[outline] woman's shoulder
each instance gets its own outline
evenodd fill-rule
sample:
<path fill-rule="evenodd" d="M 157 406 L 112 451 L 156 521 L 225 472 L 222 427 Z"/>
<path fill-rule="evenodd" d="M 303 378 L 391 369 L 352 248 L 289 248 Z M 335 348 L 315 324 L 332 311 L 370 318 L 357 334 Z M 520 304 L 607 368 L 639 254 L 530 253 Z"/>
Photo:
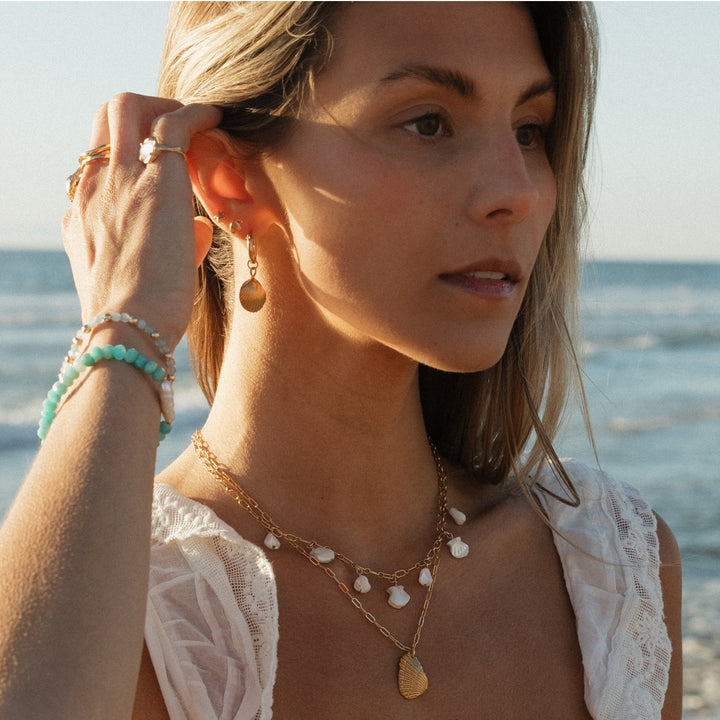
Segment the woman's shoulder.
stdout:
<path fill-rule="evenodd" d="M 657 518 L 649 504 L 638 489 L 629 483 L 620 481 L 603 471 L 574 460 L 561 460 L 562 470 L 554 464 L 546 463 L 535 473 L 532 479 L 534 492 L 554 528 L 586 536 L 595 545 L 603 540 L 612 540 L 615 546 L 638 544 L 637 551 L 644 542 L 648 553 L 657 553 Z M 571 482 L 572 488 L 568 487 L 566 478 Z"/>
<path fill-rule="evenodd" d="M 198 480 L 192 448 L 188 448 L 156 477 L 153 489 L 153 497 L 151 525 L 153 543 L 183 542 L 193 537 L 216 538 L 221 545 L 244 547 L 250 552 L 255 546 L 248 542 L 232 527 L 221 518 L 204 487 Z"/>
<path fill-rule="evenodd" d="M 572 498 L 555 469 L 548 465 L 543 466 L 534 478 L 537 494 L 549 517 L 585 528 L 590 533 L 604 530 L 623 543 L 629 554 L 628 559 L 639 562 L 641 557 L 630 552 L 631 546 L 636 550 L 645 543 L 647 547 L 642 556 L 655 567 L 680 565 L 680 555 L 676 538 L 668 525 L 653 509 L 643 493 L 630 483 L 619 480 L 602 470 L 593 468 L 574 460 L 562 460 L 562 466 L 578 495 L 577 508 L 572 502 Z"/>
<path fill-rule="evenodd" d="M 246 539 L 216 515 L 210 507 L 187 497 L 171 485 L 155 483 L 151 522 L 150 593 L 167 598 L 173 598 L 176 587 L 166 592 L 166 587 L 186 582 L 194 588 L 202 584 L 207 584 L 207 595 L 218 598 L 233 614 L 238 606 L 245 607 L 240 588 L 258 598 L 263 598 L 266 607 L 274 607 L 275 588 L 273 570 L 263 549 Z"/>
<path fill-rule="evenodd" d="M 181 542 L 192 537 L 217 537 L 231 544 L 241 544 L 245 542 L 238 533 L 219 518 L 211 508 L 201 502 L 189 498 L 173 485 L 162 482 L 155 482 L 153 490 L 153 499 L 151 521 L 152 537 L 155 542 L 164 543 L 175 541 Z"/>
<path fill-rule="evenodd" d="M 262 630 L 261 635 L 276 635 L 276 593 L 273 569 L 263 549 L 245 539 L 204 504 L 187 497 L 171 485 L 155 483 L 152 509 L 149 590 L 150 605 L 155 604 L 159 616 L 165 613 L 171 618 L 177 616 L 190 623 L 196 622 L 191 613 L 199 611 L 204 614 L 207 607 L 213 606 L 212 614 L 237 628 L 246 621 Z"/>
<path fill-rule="evenodd" d="M 659 580 L 660 560 L 660 538 L 658 532 L 658 519 L 650 505 L 637 488 L 630 484 L 620 481 L 603 471 L 572 460 L 562 460 L 562 474 L 558 467 L 548 464 L 540 468 L 533 479 L 533 491 L 545 513 L 553 530 L 556 548 L 563 562 L 571 592 L 574 585 L 587 584 L 617 590 L 620 596 L 630 591 L 640 583 L 647 589 L 648 596 L 662 608 L 662 596 Z M 567 486 L 565 478 L 569 479 L 576 497 Z"/>

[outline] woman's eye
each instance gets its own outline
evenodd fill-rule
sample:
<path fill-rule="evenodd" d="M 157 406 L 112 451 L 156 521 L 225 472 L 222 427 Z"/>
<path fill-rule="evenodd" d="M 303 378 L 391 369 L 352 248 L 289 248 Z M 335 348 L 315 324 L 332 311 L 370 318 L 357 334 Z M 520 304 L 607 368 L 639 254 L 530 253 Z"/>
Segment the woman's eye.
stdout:
<path fill-rule="evenodd" d="M 537 124 L 526 124 L 518 128 L 515 131 L 517 143 L 524 148 L 533 148 L 541 145 L 544 140 L 546 133 L 546 129 L 544 126 Z"/>
<path fill-rule="evenodd" d="M 403 124 L 403 127 L 420 136 L 425 137 L 441 137 L 449 135 L 447 124 L 441 114 L 437 113 L 428 113 L 418 118 L 415 118 Z"/>

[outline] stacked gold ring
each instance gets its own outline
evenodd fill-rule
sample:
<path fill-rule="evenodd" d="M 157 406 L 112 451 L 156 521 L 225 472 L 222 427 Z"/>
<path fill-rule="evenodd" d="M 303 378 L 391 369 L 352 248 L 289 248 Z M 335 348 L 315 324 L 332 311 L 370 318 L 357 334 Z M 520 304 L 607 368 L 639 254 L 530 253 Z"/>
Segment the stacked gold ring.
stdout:
<path fill-rule="evenodd" d="M 78 169 L 66 179 L 66 195 L 72 202 L 86 166 L 93 161 L 106 159 L 110 158 L 110 144 L 105 144 L 81 154 L 78 159 L 79 165 Z M 155 161 L 161 152 L 170 152 L 179 154 L 186 160 L 186 152 L 180 147 L 161 145 L 153 135 L 144 140 L 140 145 L 139 159 L 146 165 Z"/>
<path fill-rule="evenodd" d="M 66 192 L 67 196 L 72 203 L 79 183 L 86 167 L 91 162 L 110 158 L 110 145 L 105 144 L 81 154 L 78 159 L 79 165 L 78 169 L 66 179 Z"/>

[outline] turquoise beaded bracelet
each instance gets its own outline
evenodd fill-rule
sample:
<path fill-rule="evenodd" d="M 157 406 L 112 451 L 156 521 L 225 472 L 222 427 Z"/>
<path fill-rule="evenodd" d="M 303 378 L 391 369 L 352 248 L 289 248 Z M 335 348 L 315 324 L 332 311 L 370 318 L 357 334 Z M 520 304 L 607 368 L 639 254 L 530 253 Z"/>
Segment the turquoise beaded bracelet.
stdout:
<path fill-rule="evenodd" d="M 63 369 L 74 362 L 81 355 L 84 342 L 83 336 L 88 335 L 101 325 L 105 323 L 114 322 L 126 323 L 145 333 L 154 341 L 164 360 L 167 370 L 167 378 L 171 383 L 175 378 L 175 361 L 168 345 L 165 341 L 149 323 L 128 313 L 112 312 L 114 313 L 101 313 L 97 315 L 79 329 L 73 339 L 63 364 Z"/>
<path fill-rule="evenodd" d="M 58 380 L 48 392 L 43 404 L 37 435 L 41 440 L 45 439 L 49 428 L 58 413 L 61 399 L 76 380 L 80 377 L 81 373 L 89 369 L 102 360 L 114 360 L 123 361 L 139 369 L 155 381 L 164 382 L 167 376 L 165 370 L 154 361 L 148 359 L 134 348 L 127 349 L 122 345 L 113 345 L 109 344 L 102 347 L 93 345 L 70 365 L 64 365 Z M 160 423 L 158 443 L 162 441 L 171 431 L 172 425 L 167 418 Z M 161 398 L 161 404 L 165 413 L 165 405 Z"/>

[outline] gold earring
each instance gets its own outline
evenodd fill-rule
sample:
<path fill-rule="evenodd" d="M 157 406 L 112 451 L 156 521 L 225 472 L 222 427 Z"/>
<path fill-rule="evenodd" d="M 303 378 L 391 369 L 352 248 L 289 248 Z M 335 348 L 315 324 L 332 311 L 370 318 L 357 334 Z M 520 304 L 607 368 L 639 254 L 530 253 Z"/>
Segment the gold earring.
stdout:
<path fill-rule="evenodd" d="M 250 271 L 250 278 L 241 286 L 239 294 L 239 299 L 242 306 L 247 312 L 257 312 L 262 308 L 266 300 L 266 294 L 265 290 L 261 284 L 255 277 L 258 268 L 257 253 L 257 249 L 252 235 L 248 233 L 245 238 L 248 250 L 249 258 L 247 264 Z M 232 222 L 230 228 L 231 232 L 236 232 L 242 221 L 237 220 Z"/>

